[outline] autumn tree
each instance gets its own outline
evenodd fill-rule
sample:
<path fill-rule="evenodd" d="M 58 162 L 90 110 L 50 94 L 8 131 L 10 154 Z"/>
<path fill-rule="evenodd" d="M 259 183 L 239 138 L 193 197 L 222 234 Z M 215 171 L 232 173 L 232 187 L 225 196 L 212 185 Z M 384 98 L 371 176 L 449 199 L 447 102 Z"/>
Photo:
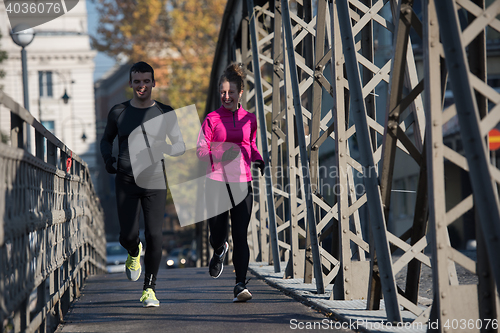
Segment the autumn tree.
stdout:
<path fill-rule="evenodd" d="M 157 82 L 156 97 L 171 104 L 175 108 L 195 104 L 200 115 L 204 112 L 212 64 L 221 22 L 227 0 L 144 0 L 126 1 L 96 0 L 98 4 L 98 9 L 100 16 L 97 36 L 93 38 L 93 44 L 98 50 L 103 51 L 114 57 L 124 57 L 133 61 L 143 60 L 151 63 L 155 68 L 155 78 Z"/>

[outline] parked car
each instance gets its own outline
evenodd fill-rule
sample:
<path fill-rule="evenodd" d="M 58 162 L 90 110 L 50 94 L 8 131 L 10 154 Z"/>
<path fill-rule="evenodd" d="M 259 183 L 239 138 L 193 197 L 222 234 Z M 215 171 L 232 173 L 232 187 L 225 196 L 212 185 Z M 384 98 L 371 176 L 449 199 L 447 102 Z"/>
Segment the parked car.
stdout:
<path fill-rule="evenodd" d="M 128 253 L 126 249 L 122 247 L 119 242 L 109 242 L 106 249 L 107 255 L 107 264 L 106 268 L 108 273 L 112 273 L 125 272 L 125 263 L 128 257 Z"/>
<path fill-rule="evenodd" d="M 170 251 L 166 258 L 166 268 L 181 268 L 193 266 L 193 263 L 196 262 L 195 253 L 188 247 L 180 247 L 174 249 Z"/>

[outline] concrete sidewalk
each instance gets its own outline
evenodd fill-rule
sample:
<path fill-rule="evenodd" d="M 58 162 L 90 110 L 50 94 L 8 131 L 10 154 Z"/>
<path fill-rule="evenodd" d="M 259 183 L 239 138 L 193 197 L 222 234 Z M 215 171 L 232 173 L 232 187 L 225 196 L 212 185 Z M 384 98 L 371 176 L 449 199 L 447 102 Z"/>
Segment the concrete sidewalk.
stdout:
<path fill-rule="evenodd" d="M 423 333 L 427 332 L 427 323 L 410 323 L 415 319 L 415 315 L 408 311 L 402 311 L 403 323 L 398 327 L 386 322 L 386 314 L 383 300 L 381 300 L 381 310 L 373 311 L 366 310 L 367 306 L 367 300 L 340 301 L 336 300 L 329 300 L 333 285 L 325 286 L 325 294 L 318 295 L 316 292 L 316 286 L 314 281 L 310 284 L 302 283 L 303 279 L 283 279 L 283 273 L 287 264 L 281 263 L 281 273 L 274 273 L 274 267 L 263 263 L 250 263 L 249 270 L 255 275 L 263 279 L 270 285 L 276 288 L 307 305 L 319 310 L 328 316 L 333 317 L 340 320 L 332 325 L 337 328 L 348 328 L 354 330 L 373 332 Z M 305 322 L 300 324 L 305 330 L 309 324 L 311 330 L 326 330 L 331 329 L 323 322 L 319 320 L 313 328 L 314 323 Z M 299 324 L 297 324 L 297 329 L 300 330 Z"/>

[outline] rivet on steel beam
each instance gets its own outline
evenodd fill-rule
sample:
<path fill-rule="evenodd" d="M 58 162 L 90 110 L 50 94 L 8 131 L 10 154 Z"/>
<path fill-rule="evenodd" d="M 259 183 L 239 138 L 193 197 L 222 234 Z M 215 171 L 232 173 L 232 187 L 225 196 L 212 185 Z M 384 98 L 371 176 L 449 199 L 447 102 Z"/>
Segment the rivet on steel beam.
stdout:
<path fill-rule="evenodd" d="M 346 294 L 349 294 L 351 292 L 348 290 L 346 290 Z"/>
<path fill-rule="evenodd" d="M 343 229 L 343 233 L 346 234 L 347 232 L 347 230 L 345 229 Z"/>
<path fill-rule="evenodd" d="M 434 126 L 439 126 L 439 122 L 436 120 L 434 120 L 433 125 Z"/>
<path fill-rule="evenodd" d="M 349 266 L 345 266 L 344 269 L 345 271 L 349 270 Z"/>
<path fill-rule="evenodd" d="M 442 243 L 439 243 L 438 246 L 439 249 L 443 249 L 443 247 Z"/>
<path fill-rule="evenodd" d="M 345 282 L 349 282 L 349 278 L 345 278 Z"/>
<path fill-rule="evenodd" d="M 343 157 L 344 155 L 344 153 L 340 153 L 340 157 Z"/>
<path fill-rule="evenodd" d="M 339 138 L 339 142 L 343 142 L 343 138 Z"/>
<path fill-rule="evenodd" d="M 435 42 L 431 42 L 430 45 L 430 47 L 435 47 Z"/>
<path fill-rule="evenodd" d="M 345 215 L 343 215 L 342 218 L 345 219 L 348 217 Z"/>
<path fill-rule="evenodd" d="M 445 299 L 444 298 L 446 297 L 446 293 L 444 292 L 441 293 L 441 298 Z"/>
<path fill-rule="evenodd" d="M 439 147 L 439 143 L 435 142 L 437 143 L 434 143 L 434 148 L 438 148 Z"/>
<path fill-rule="evenodd" d="M 339 76 L 337 76 L 337 80 L 340 81 L 341 79 L 341 77 Z"/>
<path fill-rule="evenodd" d="M 445 316 L 447 315 L 447 311 L 446 310 L 442 310 L 442 315 Z"/>

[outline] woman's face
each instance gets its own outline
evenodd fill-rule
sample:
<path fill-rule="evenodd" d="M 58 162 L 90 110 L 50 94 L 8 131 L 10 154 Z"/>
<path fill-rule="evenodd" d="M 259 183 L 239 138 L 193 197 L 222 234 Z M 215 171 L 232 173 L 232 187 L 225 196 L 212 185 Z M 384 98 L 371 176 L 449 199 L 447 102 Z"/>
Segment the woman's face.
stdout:
<path fill-rule="evenodd" d="M 231 82 L 226 81 L 220 84 L 220 96 L 222 105 L 227 109 L 231 111 L 236 111 L 238 108 L 238 103 L 243 91 L 238 91 L 236 84 Z"/>

